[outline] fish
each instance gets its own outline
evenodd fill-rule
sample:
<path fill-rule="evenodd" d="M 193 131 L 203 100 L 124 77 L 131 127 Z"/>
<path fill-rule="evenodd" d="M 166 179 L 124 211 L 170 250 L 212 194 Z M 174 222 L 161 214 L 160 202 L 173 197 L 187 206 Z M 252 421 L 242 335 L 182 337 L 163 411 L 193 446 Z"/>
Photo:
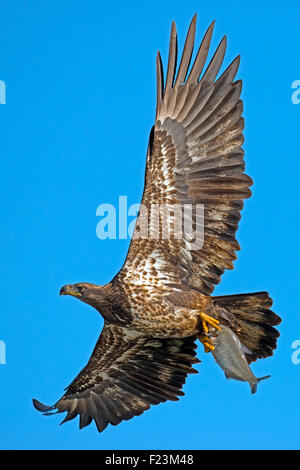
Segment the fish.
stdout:
<path fill-rule="evenodd" d="M 269 375 L 258 378 L 253 373 L 250 368 L 244 353 L 252 353 L 241 342 L 235 333 L 231 329 L 224 325 L 222 325 L 218 334 L 214 336 L 213 343 L 215 347 L 212 351 L 212 354 L 215 360 L 224 372 L 227 379 L 232 379 L 249 383 L 251 389 L 251 393 L 254 394 L 257 390 L 257 385 L 260 381 L 272 377 Z"/>

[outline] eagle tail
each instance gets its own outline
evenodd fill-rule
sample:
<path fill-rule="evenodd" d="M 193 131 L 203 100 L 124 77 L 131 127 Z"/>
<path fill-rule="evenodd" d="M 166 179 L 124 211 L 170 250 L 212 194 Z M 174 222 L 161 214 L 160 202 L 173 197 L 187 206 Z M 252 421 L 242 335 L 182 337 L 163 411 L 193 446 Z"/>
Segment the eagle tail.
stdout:
<path fill-rule="evenodd" d="M 277 340 L 279 333 L 273 326 L 278 325 L 281 321 L 280 317 L 273 312 L 270 308 L 273 303 L 267 292 L 259 292 L 257 293 L 243 294 L 213 297 L 214 303 L 218 309 L 223 323 L 223 318 L 229 318 L 227 326 L 231 327 L 237 335 L 242 343 L 250 352 L 245 354 L 249 363 L 261 358 L 272 356 L 273 352 L 277 345 Z M 235 318 L 232 322 L 232 314 Z"/>

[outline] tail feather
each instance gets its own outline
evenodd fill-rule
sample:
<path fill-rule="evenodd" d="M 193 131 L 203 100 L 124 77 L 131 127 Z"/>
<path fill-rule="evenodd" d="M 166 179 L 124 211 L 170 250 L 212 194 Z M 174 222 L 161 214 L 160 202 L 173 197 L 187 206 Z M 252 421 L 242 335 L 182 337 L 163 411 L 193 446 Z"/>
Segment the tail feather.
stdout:
<path fill-rule="evenodd" d="M 257 292 L 259 293 L 244 294 L 214 297 L 214 304 L 222 309 L 224 309 L 234 316 L 234 321 L 228 324 L 234 331 L 242 342 L 251 352 L 245 354 L 248 361 L 250 363 L 260 358 L 271 356 L 277 345 L 277 340 L 279 333 L 273 326 L 278 325 L 281 321 L 280 317 L 269 309 L 272 305 L 272 301 L 267 292 Z"/>

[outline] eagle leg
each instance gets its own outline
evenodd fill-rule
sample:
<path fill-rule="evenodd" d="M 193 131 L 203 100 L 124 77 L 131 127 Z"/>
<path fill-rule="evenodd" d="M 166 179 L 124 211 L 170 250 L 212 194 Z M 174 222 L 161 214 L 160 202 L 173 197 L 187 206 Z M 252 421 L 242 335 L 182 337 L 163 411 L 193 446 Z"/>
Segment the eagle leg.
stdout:
<path fill-rule="evenodd" d="M 219 330 L 221 329 L 219 325 L 220 322 L 214 318 L 208 315 L 203 312 L 200 312 L 199 317 L 202 327 L 202 331 L 198 338 L 202 343 L 204 347 L 205 352 L 210 352 L 215 349 L 215 348 L 211 339 L 209 335 L 210 331 L 210 328 L 215 328 L 213 329 Z"/>

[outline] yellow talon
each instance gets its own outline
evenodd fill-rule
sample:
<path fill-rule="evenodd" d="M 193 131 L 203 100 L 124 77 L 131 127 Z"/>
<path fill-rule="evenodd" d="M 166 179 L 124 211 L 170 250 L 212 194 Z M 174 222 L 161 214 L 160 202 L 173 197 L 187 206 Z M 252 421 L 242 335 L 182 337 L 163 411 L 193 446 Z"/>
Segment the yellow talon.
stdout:
<path fill-rule="evenodd" d="M 204 351 L 208 353 L 209 352 L 213 351 L 215 348 L 214 346 L 207 341 L 204 341 L 204 343 L 203 341 Z"/>
<path fill-rule="evenodd" d="M 203 327 L 203 330 L 206 334 L 209 330 L 207 325 L 209 325 L 218 330 L 222 329 L 218 326 L 220 322 L 214 318 L 206 314 L 201 312 L 200 315 Z"/>
<path fill-rule="evenodd" d="M 216 329 L 217 330 L 221 330 L 220 326 L 218 326 L 220 322 L 214 318 L 202 312 L 200 313 L 200 317 L 202 324 L 203 332 L 199 337 L 199 339 L 202 343 L 204 347 L 205 352 L 210 352 L 214 350 L 215 348 L 211 340 L 208 335 L 209 331 L 209 326 Z"/>

